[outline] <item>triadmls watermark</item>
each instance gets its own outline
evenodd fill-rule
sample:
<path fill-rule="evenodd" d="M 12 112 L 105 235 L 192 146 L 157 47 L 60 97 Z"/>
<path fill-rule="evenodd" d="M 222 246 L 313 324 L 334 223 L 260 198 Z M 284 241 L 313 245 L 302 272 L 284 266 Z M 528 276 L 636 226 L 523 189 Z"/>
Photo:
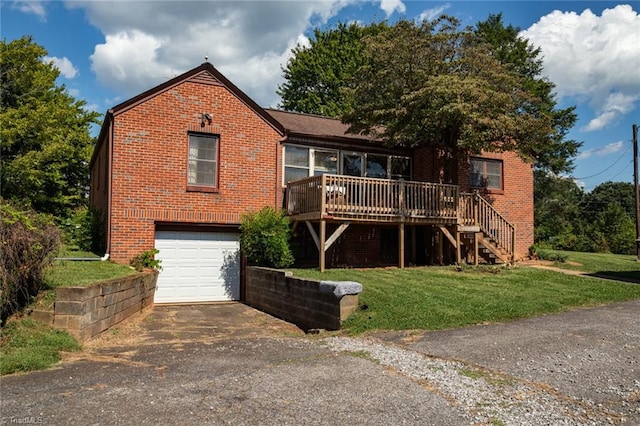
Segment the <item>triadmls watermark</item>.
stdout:
<path fill-rule="evenodd" d="M 0 420 L 2 425 L 8 424 L 6 425 L 13 424 L 43 424 L 44 422 L 43 417 L 35 416 L 24 416 L 20 417 L 4 417 Z"/>

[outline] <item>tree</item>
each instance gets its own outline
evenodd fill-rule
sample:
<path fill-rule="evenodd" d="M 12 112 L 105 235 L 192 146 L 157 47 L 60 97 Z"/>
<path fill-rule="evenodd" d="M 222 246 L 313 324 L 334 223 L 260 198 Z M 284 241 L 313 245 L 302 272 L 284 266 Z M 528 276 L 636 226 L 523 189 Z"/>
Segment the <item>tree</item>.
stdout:
<path fill-rule="evenodd" d="M 316 28 L 309 46 L 297 45 L 293 51 L 293 55 L 283 70 L 286 82 L 279 86 L 277 92 L 282 98 L 281 107 L 288 111 L 293 111 L 333 117 L 338 117 L 351 108 L 351 104 L 343 90 L 364 60 L 362 53 L 362 41 L 365 37 L 381 33 L 389 27 L 383 22 L 362 26 L 354 23 L 348 25 L 340 22 L 336 28 L 323 31 Z"/>
<path fill-rule="evenodd" d="M 635 218 L 636 210 L 634 185 L 629 182 L 612 182 L 608 181 L 598 185 L 591 191 L 585 195 L 582 205 L 582 209 L 586 220 L 593 222 L 600 213 L 604 212 L 611 203 L 618 203 L 629 218 Z"/>
<path fill-rule="evenodd" d="M 636 246 L 635 239 L 635 224 L 631 217 L 626 213 L 621 205 L 618 202 L 614 201 L 606 205 L 608 206 L 597 216 L 592 229 L 602 236 L 602 240 L 607 243 L 605 247 L 593 247 L 600 250 L 620 254 L 634 254 Z"/>
<path fill-rule="evenodd" d="M 575 106 L 559 110 L 554 94 L 555 84 L 542 75 L 543 67 L 540 48 L 535 48 L 524 38 L 519 36 L 520 29 L 511 25 L 505 27 L 502 21 L 502 14 L 490 15 L 488 19 L 477 24 L 475 31 L 483 43 L 488 43 L 495 58 L 508 68 L 524 78 L 524 87 L 538 99 L 536 109 L 550 117 L 552 121 L 553 132 L 549 135 L 544 146 L 534 148 L 528 155 L 536 159 L 535 164 L 537 168 L 548 170 L 554 173 L 569 172 L 573 170 L 573 158 L 582 144 L 574 140 L 565 140 L 568 130 L 576 123 Z"/>
<path fill-rule="evenodd" d="M 58 86 L 56 82 L 59 72 L 52 64 L 43 61 L 48 51 L 33 42 L 32 37 L 26 36 L 8 43 L 4 39 L 0 44 L 0 54 L 1 78 L 0 85 L 1 157 L 1 174 L 0 188 L 2 197 L 28 205 L 40 212 L 49 213 L 59 217 L 67 217 L 75 207 L 85 204 L 89 176 L 88 167 L 93 145 L 89 129 L 91 123 L 97 123 L 98 113 L 85 111 L 85 101 L 74 99 L 67 91 L 64 85 Z"/>
<path fill-rule="evenodd" d="M 354 104 L 353 110 L 342 117 L 350 126 L 350 131 L 381 139 L 392 145 L 410 146 L 431 145 L 449 151 L 455 159 L 461 154 L 478 154 L 483 151 L 516 151 L 526 160 L 539 161 L 543 158 L 540 154 L 548 148 L 557 135 L 553 119 L 540 105 L 543 100 L 528 88 L 526 78 L 494 56 L 492 51 L 471 29 L 460 30 L 457 19 L 444 16 L 437 20 L 420 24 L 401 21 L 387 31 L 365 40 L 365 53 L 367 61 L 357 72 L 351 92 Z"/>
<path fill-rule="evenodd" d="M 534 170 L 534 198 L 535 240 L 538 244 L 542 243 L 550 246 L 550 248 L 583 251 L 589 251 L 592 245 L 585 237 L 585 224 L 582 216 L 581 205 L 584 194 L 573 179 L 559 176 L 540 170 Z"/>

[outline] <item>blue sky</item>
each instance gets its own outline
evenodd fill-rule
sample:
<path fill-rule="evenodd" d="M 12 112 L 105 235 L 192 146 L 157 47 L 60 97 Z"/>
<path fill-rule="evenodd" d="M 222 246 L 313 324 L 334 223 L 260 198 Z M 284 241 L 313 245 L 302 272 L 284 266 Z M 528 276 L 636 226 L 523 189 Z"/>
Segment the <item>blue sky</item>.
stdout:
<path fill-rule="evenodd" d="M 400 0 L 242 1 L 229 2 L 215 1 L 0 1 L 0 34 L 7 42 L 28 34 L 49 51 L 49 58 L 61 71 L 60 80 L 75 97 L 86 100 L 88 108 L 101 112 L 141 92 L 204 62 L 205 56 L 224 74 L 261 105 L 275 107 L 280 103 L 275 91 L 282 80 L 281 66 L 285 64 L 294 45 L 307 43 L 314 27 L 328 27 L 340 21 L 366 23 L 383 20 L 434 18 L 443 12 L 456 17 L 468 26 L 487 18 L 490 13 L 502 13 L 504 22 L 521 28 L 523 36 L 542 49 L 546 75 L 555 83 L 560 107 L 577 105 L 578 122 L 568 137 L 584 142 L 573 175 L 587 191 L 606 180 L 633 182 L 632 123 L 640 124 L 640 17 L 638 1 L 405 1 Z"/>

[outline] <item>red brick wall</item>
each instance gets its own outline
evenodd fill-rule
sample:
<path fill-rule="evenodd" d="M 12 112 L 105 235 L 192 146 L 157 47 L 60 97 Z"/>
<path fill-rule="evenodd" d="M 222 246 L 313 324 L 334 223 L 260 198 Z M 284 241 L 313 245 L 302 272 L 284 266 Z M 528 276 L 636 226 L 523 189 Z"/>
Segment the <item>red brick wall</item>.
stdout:
<path fill-rule="evenodd" d="M 238 225 L 241 214 L 251 209 L 259 209 L 266 205 L 278 206 L 280 194 L 276 192 L 279 171 L 278 152 L 280 134 L 223 86 L 186 81 L 114 116 L 112 217 L 110 253 L 114 261 L 127 262 L 136 254 L 154 248 L 155 222 L 176 222 L 225 225 Z M 191 129 L 220 135 L 218 188 L 216 192 L 187 192 L 188 133 Z M 200 128 L 201 116 L 205 111 L 213 116 L 211 125 Z"/>
<path fill-rule="evenodd" d="M 105 142 L 99 146 L 99 150 L 95 154 L 90 173 L 90 201 L 92 206 L 105 214 L 107 213 L 108 203 L 108 186 L 109 182 L 108 175 L 108 143 Z"/>
<path fill-rule="evenodd" d="M 503 177 L 504 191 L 483 193 L 482 196 L 486 199 L 511 223 L 516 227 L 516 259 L 522 258 L 527 255 L 529 246 L 534 242 L 533 170 L 532 165 L 524 162 L 515 153 L 508 152 L 504 153 L 484 153 L 478 157 L 503 160 Z M 430 147 L 423 147 L 415 150 L 414 159 L 413 179 L 431 182 L 441 182 L 441 173 L 442 159 L 438 157 L 437 151 Z M 457 184 L 463 192 L 471 191 L 469 184 L 470 173 L 468 159 L 463 159 L 459 163 Z"/>
<path fill-rule="evenodd" d="M 534 208 L 533 185 L 533 168 L 531 164 L 525 162 L 512 152 L 503 153 L 482 153 L 481 158 L 503 159 L 503 175 L 504 191 L 483 193 L 482 196 L 490 202 L 516 229 L 516 260 L 528 255 L 528 248 L 534 243 Z M 469 162 L 462 162 L 459 171 L 461 191 L 469 191 Z"/>

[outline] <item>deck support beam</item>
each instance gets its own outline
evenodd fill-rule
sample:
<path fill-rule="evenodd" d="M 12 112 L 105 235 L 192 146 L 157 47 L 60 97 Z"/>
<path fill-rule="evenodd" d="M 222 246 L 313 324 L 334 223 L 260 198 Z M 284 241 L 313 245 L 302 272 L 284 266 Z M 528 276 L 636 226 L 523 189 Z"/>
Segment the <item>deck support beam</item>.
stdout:
<path fill-rule="evenodd" d="M 439 228 L 441 232 L 439 233 L 438 238 L 438 263 L 442 265 L 444 264 L 444 233 L 442 232 L 442 228 Z"/>
<path fill-rule="evenodd" d="M 326 227 L 326 221 L 321 219 L 320 224 L 320 238 L 319 253 L 320 257 L 319 262 L 319 266 L 320 272 L 324 272 L 325 268 L 325 255 Z"/>
<path fill-rule="evenodd" d="M 327 240 L 325 246 L 325 251 L 329 249 L 334 242 L 344 233 L 351 223 L 350 222 L 346 222 L 342 224 L 341 224 Z"/>
<path fill-rule="evenodd" d="M 399 248 L 398 246 L 399 252 L 399 268 L 404 269 L 405 265 L 405 224 L 400 222 L 399 227 Z"/>
<path fill-rule="evenodd" d="M 445 226 L 439 226 L 439 228 L 444 236 L 446 236 L 446 237 L 452 245 L 453 246 L 457 248 L 459 245 L 457 241 L 450 232 Z"/>
<path fill-rule="evenodd" d="M 321 220 L 320 222 L 319 237 L 310 221 L 305 221 L 305 222 L 313 240 L 319 252 L 319 267 L 322 273 L 325 269 L 325 253 L 331 246 L 347 229 L 350 226 L 351 222 L 342 223 L 327 240 L 326 235 L 326 220 Z"/>
<path fill-rule="evenodd" d="M 474 265 L 478 267 L 479 261 L 479 238 L 481 237 L 482 233 L 476 232 L 474 232 Z"/>

